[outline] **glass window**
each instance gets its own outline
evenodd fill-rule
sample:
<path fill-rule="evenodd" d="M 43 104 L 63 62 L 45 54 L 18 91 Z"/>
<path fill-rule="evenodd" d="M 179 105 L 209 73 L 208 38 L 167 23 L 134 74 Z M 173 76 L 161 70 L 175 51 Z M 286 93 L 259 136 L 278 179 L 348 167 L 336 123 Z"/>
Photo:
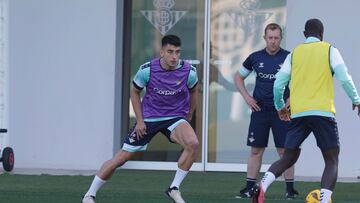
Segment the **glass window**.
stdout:
<path fill-rule="evenodd" d="M 284 27 L 286 19 L 286 0 L 213 0 L 211 8 L 211 33 L 210 72 L 208 136 L 208 162 L 213 163 L 246 163 L 248 157 L 249 149 L 246 145 L 249 122 L 251 112 L 241 96 L 237 91 L 234 85 L 233 80 L 234 74 L 242 65 L 242 63 L 250 53 L 264 48 L 265 44 L 263 37 L 265 25 L 274 21 Z M 274 145 L 271 141 L 263 159 L 263 163 L 270 163 L 278 158 Z M 245 81 L 247 89 L 251 92 L 255 84 L 255 75 L 251 74 Z"/>

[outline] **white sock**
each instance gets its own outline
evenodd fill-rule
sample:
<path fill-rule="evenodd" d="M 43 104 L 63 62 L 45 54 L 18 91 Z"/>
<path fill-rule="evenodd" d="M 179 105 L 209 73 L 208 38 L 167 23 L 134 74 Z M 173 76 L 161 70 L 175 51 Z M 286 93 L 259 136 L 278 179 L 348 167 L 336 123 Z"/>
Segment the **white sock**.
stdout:
<path fill-rule="evenodd" d="M 175 187 L 179 188 L 180 186 L 180 185 L 188 173 L 190 171 L 185 171 L 179 168 L 178 168 L 176 172 L 175 176 L 172 183 L 171 182 L 170 188 Z"/>
<path fill-rule="evenodd" d="M 271 185 L 270 184 L 276 180 L 276 178 L 274 174 L 270 172 L 266 172 L 263 177 L 261 181 L 261 185 L 264 192 L 266 192 L 267 188 Z"/>
<path fill-rule="evenodd" d="M 95 176 L 91 185 L 88 191 L 85 195 L 86 196 L 94 196 L 95 198 L 97 191 L 107 182 L 103 180 L 97 176 Z"/>
<path fill-rule="evenodd" d="M 329 203 L 330 199 L 331 199 L 332 191 L 327 189 L 321 189 L 320 192 L 320 203 Z"/>

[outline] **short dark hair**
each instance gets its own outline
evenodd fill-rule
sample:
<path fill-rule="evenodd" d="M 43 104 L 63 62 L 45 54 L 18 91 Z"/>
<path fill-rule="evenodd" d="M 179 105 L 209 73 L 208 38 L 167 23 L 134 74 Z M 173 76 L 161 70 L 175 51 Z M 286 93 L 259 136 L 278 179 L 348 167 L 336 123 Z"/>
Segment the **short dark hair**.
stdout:
<path fill-rule="evenodd" d="M 323 34 L 324 28 L 322 22 L 318 19 L 313 18 L 313 19 L 308 19 L 305 25 L 305 29 L 304 33 L 308 35 L 309 36 L 319 36 L 322 32 Z"/>
<path fill-rule="evenodd" d="M 268 24 L 265 28 L 264 33 L 264 35 L 266 35 L 266 31 L 269 30 L 274 30 L 279 29 L 280 31 L 280 35 L 282 38 L 282 29 L 279 24 L 273 23 Z"/>
<path fill-rule="evenodd" d="M 176 47 L 180 47 L 181 45 L 181 41 L 179 37 L 175 35 L 167 35 L 163 37 L 162 40 L 162 47 L 163 47 L 169 44 L 174 46 Z"/>

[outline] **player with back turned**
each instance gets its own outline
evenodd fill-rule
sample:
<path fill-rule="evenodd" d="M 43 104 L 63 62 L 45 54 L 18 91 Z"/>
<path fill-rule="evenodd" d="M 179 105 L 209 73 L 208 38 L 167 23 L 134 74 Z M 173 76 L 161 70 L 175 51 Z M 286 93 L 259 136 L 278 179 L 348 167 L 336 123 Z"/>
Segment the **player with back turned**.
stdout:
<path fill-rule="evenodd" d="M 286 121 L 290 121 L 290 125 L 285 144 L 285 152 L 282 158 L 271 165 L 267 172 L 264 175 L 261 183 L 254 187 L 254 192 L 253 203 L 263 203 L 265 198 L 265 193 L 272 182 L 297 161 L 300 154 L 300 147 L 303 142 L 309 135 L 312 131 L 316 139 L 317 145 L 320 149 L 325 163 L 325 167 L 322 176 L 321 182 L 320 203 L 328 203 L 330 200 L 337 181 L 340 145 L 337 124 L 335 118 L 334 91 L 333 76 L 339 80 L 343 88 L 351 100 L 353 109 L 357 108 L 357 113 L 360 117 L 360 99 L 351 77 L 347 72 L 347 68 L 339 51 L 333 46 L 327 42 L 323 41 L 324 28 L 322 22 L 318 19 L 309 19 L 305 25 L 304 35 L 306 39 L 304 43 L 297 46 L 292 53 L 288 55 L 280 71 L 278 72 L 274 86 L 274 102 L 280 119 Z M 290 80 L 290 103 L 291 113 L 286 107 L 283 99 L 284 87 Z"/>

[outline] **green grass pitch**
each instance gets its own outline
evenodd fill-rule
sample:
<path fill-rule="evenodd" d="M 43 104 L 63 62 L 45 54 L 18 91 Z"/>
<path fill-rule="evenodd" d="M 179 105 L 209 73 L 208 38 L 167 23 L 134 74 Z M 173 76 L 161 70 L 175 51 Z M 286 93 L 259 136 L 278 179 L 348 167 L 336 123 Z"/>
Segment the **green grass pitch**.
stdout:
<path fill-rule="evenodd" d="M 0 202 L 7 203 L 67 203 L 80 202 L 82 196 L 87 190 L 93 178 L 92 176 L 76 176 L 24 175 L 2 174 L 0 177 Z M 170 203 L 171 201 L 165 196 L 164 192 L 171 182 L 174 174 L 174 171 L 151 171 L 129 170 L 118 170 L 110 181 L 98 192 L 96 202 L 101 203 Z M 190 172 L 181 186 L 181 191 L 185 200 L 190 203 L 228 203 L 251 202 L 250 200 L 245 200 L 235 199 L 234 197 L 245 184 L 245 173 L 198 172 Z M 269 189 L 266 196 L 266 203 L 290 203 L 305 202 L 305 197 L 307 193 L 314 189 L 319 188 L 319 182 L 296 182 L 295 186 L 300 193 L 299 199 L 292 201 L 284 201 L 285 183 L 277 180 Z M 360 203 L 360 183 L 337 183 L 333 198 L 333 203 Z"/>

